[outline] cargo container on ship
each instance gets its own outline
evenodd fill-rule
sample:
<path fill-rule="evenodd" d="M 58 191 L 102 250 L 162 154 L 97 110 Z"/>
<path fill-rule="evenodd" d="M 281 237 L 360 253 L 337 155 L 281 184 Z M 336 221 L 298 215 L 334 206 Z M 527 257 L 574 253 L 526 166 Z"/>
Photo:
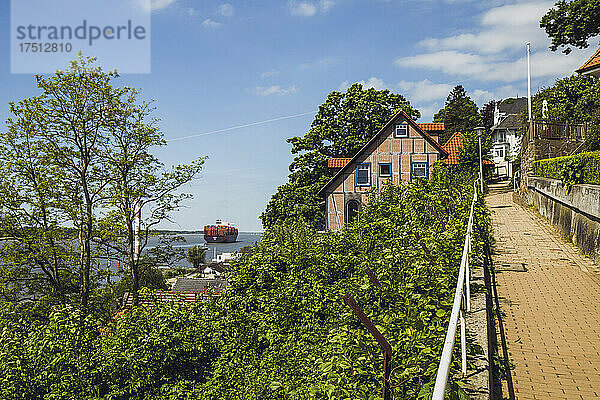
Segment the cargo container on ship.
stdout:
<path fill-rule="evenodd" d="M 217 220 L 215 225 L 208 225 L 204 227 L 204 238 L 207 243 L 232 243 L 236 241 L 238 234 L 237 228 L 233 227 L 228 223 L 224 223 L 220 220 Z"/>

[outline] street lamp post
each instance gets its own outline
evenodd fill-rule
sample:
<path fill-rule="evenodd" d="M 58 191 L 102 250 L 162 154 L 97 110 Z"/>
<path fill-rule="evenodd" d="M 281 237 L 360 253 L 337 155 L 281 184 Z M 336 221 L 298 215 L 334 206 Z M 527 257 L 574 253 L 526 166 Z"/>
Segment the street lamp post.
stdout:
<path fill-rule="evenodd" d="M 483 196 L 484 185 L 483 187 L 483 169 L 482 154 L 482 150 L 481 137 L 483 133 L 484 131 L 485 133 L 485 127 L 479 127 L 475 128 L 476 133 L 477 131 L 478 137 L 479 151 L 480 181 L 480 189 Z"/>

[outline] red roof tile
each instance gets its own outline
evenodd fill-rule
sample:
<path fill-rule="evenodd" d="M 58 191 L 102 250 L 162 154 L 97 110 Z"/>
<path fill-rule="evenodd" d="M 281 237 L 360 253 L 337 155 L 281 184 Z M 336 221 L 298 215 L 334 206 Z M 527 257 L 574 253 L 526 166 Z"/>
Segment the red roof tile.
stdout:
<path fill-rule="evenodd" d="M 328 159 L 328 167 L 333 168 L 341 168 L 343 167 L 351 161 L 351 158 L 332 158 Z"/>
<path fill-rule="evenodd" d="M 432 132 L 440 132 L 445 130 L 445 128 L 444 123 L 417 123 L 418 126 L 423 130 L 431 133 Z"/>
<path fill-rule="evenodd" d="M 452 137 L 442 146 L 449 156 L 445 159 L 446 164 L 455 165 L 459 164 L 459 160 L 460 150 L 463 147 L 464 136 L 461 132 L 457 132 L 452 135 Z M 484 159 L 482 164 L 491 165 L 495 164 L 490 160 Z"/>
<path fill-rule="evenodd" d="M 599 48 L 594 55 L 591 56 L 580 68 L 576 70 L 576 72 L 581 73 L 587 72 L 594 69 L 600 68 L 600 48 Z"/>

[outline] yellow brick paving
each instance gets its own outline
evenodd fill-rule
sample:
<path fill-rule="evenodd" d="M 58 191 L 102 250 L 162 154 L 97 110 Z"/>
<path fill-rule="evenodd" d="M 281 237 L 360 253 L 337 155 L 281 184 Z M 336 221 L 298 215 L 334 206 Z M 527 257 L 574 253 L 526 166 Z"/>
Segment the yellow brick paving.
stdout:
<path fill-rule="evenodd" d="M 562 239 L 558 231 L 544 219 L 532 211 L 513 202 L 511 193 L 492 193 L 485 199 L 491 214 L 496 244 L 494 262 L 497 267 L 497 290 L 503 315 L 508 351 L 515 368 L 511 371 L 516 399 L 600 399 L 600 270 L 590 260 L 579 253 L 576 247 Z M 515 263 L 526 263 L 526 272 L 512 271 Z"/>

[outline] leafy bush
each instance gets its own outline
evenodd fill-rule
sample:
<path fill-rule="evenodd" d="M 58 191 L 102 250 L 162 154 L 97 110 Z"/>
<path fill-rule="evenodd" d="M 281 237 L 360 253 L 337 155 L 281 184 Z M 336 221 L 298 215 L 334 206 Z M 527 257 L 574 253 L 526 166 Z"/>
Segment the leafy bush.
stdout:
<path fill-rule="evenodd" d="M 347 226 L 341 233 L 319 234 L 301 220 L 271 227 L 252 251 L 236 262 L 227 276 L 232 286 L 215 300 L 192 306 L 159 304 L 149 310 L 142 307 L 129 310 L 108 325 L 100 326 L 93 319 L 81 317 L 77 309 L 56 308 L 49 321 L 33 323 L 10 307 L 0 309 L 0 398 L 184 399 L 380 399 L 383 358 L 378 345 L 341 298 L 349 292 L 393 347 L 392 378 L 393 399 L 413 399 L 430 397 L 451 308 L 473 188 L 471 179 L 464 179 L 438 164 L 430 181 L 386 187 L 371 196 L 358 221 Z M 477 206 L 474 249 L 479 255 L 484 237 L 489 235 L 489 221 L 481 201 Z M 370 267 L 383 286 L 372 285 L 364 270 Z M 455 379 L 449 385 L 455 397 L 460 390 Z M 458 370 L 457 352 L 450 377 Z"/>
<path fill-rule="evenodd" d="M 600 150 L 600 108 L 593 114 L 589 129 L 586 133 L 585 141 L 586 149 L 592 151 Z"/>
<path fill-rule="evenodd" d="M 581 183 L 592 184 L 600 184 L 600 151 L 595 151 L 577 154 L 572 156 L 547 159 L 541 160 L 534 162 L 534 174 L 537 176 L 561 180 L 565 185 L 570 186 Z"/>
<path fill-rule="evenodd" d="M 552 122 L 563 122 L 567 121 L 576 122 L 582 122 L 589 121 L 596 110 L 600 108 L 600 79 L 588 75 L 574 75 L 557 80 L 553 86 L 543 88 L 532 98 L 532 110 L 534 119 L 538 120 L 542 119 L 543 113 L 543 101 L 546 100 L 548 105 L 547 119 Z M 524 113 L 528 112 L 524 109 Z"/>

